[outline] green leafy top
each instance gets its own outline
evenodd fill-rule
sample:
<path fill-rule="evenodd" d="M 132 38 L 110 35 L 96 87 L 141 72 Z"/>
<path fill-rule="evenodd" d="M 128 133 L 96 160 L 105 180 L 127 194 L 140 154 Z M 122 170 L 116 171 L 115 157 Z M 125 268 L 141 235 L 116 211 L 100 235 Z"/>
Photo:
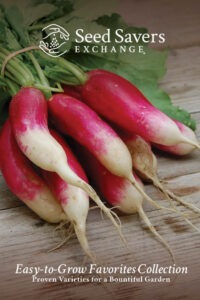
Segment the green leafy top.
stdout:
<path fill-rule="evenodd" d="M 68 0 L 64 1 L 58 0 L 32 0 L 28 1 L 15 1 L 15 6 L 6 6 L 6 0 L 4 6 L 0 10 L 0 47 L 12 52 L 31 45 L 38 45 L 42 37 L 42 33 L 41 29 L 52 22 L 62 26 L 71 32 L 70 41 L 68 44 L 69 50 L 64 57 L 68 62 L 62 58 L 52 58 L 39 51 L 23 54 L 9 61 L 10 70 L 7 70 L 5 78 L 0 79 L 0 119 L 5 115 L 4 107 L 5 99 L 8 99 L 8 95 L 5 91 L 5 86 L 10 91 L 14 91 L 23 84 L 24 78 L 28 78 L 33 85 L 43 88 L 48 95 L 48 89 L 52 91 L 59 90 L 58 81 L 62 83 L 75 84 L 81 83 L 81 77 L 84 78 L 83 73 L 75 66 L 78 66 L 85 71 L 97 68 L 105 69 L 116 73 L 124 77 L 136 85 L 151 102 L 157 107 L 171 117 L 184 123 L 195 130 L 195 121 L 191 118 L 189 113 L 173 105 L 168 94 L 159 87 L 159 81 L 164 75 L 166 71 L 166 67 L 167 51 L 158 51 L 150 48 L 148 45 L 141 42 L 137 45 L 142 45 L 146 54 L 136 53 L 119 53 L 97 53 L 89 54 L 82 51 L 79 53 L 74 53 L 75 41 L 72 35 L 76 28 L 82 28 L 87 32 L 97 32 L 104 33 L 109 27 L 112 35 L 117 28 L 121 28 L 128 33 L 142 34 L 147 32 L 147 29 L 128 26 L 118 14 L 114 13 L 117 0 L 103 0 L 99 8 L 92 0 Z M 6 50 L 0 50 L 0 64 L 2 64 L 6 56 Z M 18 70 L 19 78 L 15 78 L 15 67 Z M 115 44 L 115 48 L 120 47 Z M 5 92 L 1 92 L 2 88 Z"/>

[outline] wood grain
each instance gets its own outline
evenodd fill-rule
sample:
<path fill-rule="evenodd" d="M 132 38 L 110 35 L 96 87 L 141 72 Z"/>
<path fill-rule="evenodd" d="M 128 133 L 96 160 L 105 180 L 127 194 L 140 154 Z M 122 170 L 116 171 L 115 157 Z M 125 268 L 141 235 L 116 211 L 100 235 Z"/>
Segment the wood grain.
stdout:
<path fill-rule="evenodd" d="M 184 0 L 143 0 L 141 1 L 125 0 L 122 2 L 119 1 L 120 5 L 120 12 L 129 23 L 135 25 L 139 27 L 144 27 L 148 28 L 149 32 L 154 33 L 165 33 L 166 37 L 166 43 L 160 45 L 160 47 L 175 48 L 184 48 L 192 46 L 199 46 L 200 42 L 199 29 L 200 31 L 200 21 L 199 23 L 200 15 L 200 2 L 197 0 L 192 0 L 188 1 Z"/>
<path fill-rule="evenodd" d="M 200 61 L 200 47 L 192 47 L 185 49 L 179 49 L 171 50 L 167 63 L 167 72 L 162 81 L 161 85 L 170 95 L 173 102 L 177 105 L 183 108 L 192 113 L 199 112 L 200 108 L 200 67 L 199 69 Z"/>

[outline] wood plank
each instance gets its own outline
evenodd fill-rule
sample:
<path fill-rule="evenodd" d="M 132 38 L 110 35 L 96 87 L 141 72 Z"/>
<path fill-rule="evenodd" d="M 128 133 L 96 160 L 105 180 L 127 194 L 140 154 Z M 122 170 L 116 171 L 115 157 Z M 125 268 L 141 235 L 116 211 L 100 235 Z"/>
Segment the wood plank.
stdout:
<path fill-rule="evenodd" d="M 0 210 L 7 209 L 20 206 L 24 205 L 9 191 L 9 190 L 5 182 L 1 173 L 0 171 L 0 200 L 1 198 L 0 205 Z"/>
<path fill-rule="evenodd" d="M 183 48 L 200 44 L 200 38 L 199 34 L 200 28 L 200 21 L 199 23 L 200 15 L 199 16 L 200 8 L 200 1 L 198 0 L 185 1 L 179 0 L 166 0 L 162 1 L 158 0 L 138 1 L 129 0 L 125 0 L 122 2 L 119 1 L 120 5 L 119 11 L 129 23 L 135 25 L 139 27 L 144 27 L 148 28 L 149 32 L 154 33 L 165 33 L 167 38 L 165 44 L 160 45 L 161 47 L 178 48 Z"/>
<path fill-rule="evenodd" d="M 196 112 L 200 111 L 200 73 L 199 69 L 200 61 L 200 47 L 191 47 L 191 48 L 175 50 L 174 49 L 169 52 L 169 56 L 167 62 L 167 72 L 162 81 L 161 82 L 161 86 L 170 96 L 174 104 L 175 104 L 185 109 L 190 112 Z"/>
<path fill-rule="evenodd" d="M 76 285 L 72 284 L 67 285 L 59 284 L 32 284 L 30 275 L 15 275 L 16 263 L 22 263 L 29 266 L 39 266 L 43 267 L 47 265 L 56 267 L 63 262 L 70 266 L 82 264 L 83 256 L 76 240 L 72 239 L 67 245 L 60 249 L 51 253 L 47 253 L 60 239 L 54 234 L 54 226 L 46 225 L 39 227 L 35 225 L 37 218 L 31 215 L 28 209 L 20 207 L 4 211 L 0 213 L 1 233 L 1 243 L 0 247 L 1 257 L 0 289 L 4 298 L 15 299 L 20 299 L 26 295 L 32 297 L 40 296 L 43 299 L 55 299 L 54 296 L 67 297 L 67 299 L 93 299 L 94 287 L 93 283 Z M 95 252 L 102 263 L 111 266 L 117 266 L 122 263 L 136 266 L 142 263 L 150 264 L 159 263 L 164 266 L 172 263 L 167 253 L 163 248 L 141 225 L 136 216 L 124 216 L 121 218 L 123 223 L 123 231 L 127 239 L 130 250 L 126 250 L 122 245 L 115 231 L 107 220 L 102 220 L 98 212 L 94 210 L 88 219 L 88 235 L 91 247 Z M 177 257 L 180 265 L 190 265 L 190 276 L 180 276 L 177 280 L 175 287 L 168 285 L 151 285 L 147 283 L 142 284 L 134 284 L 134 289 L 132 284 L 120 284 L 120 292 L 117 284 L 109 284 L 109 287 L 116 296 L 116 299 L 125 299 L 126 295 L 130 295 L 130 291 L 134 291 L 134 294 L 137 299 L 144 299 L 150 291 L 153 296 L 164 295 L 168 289 L 172 296 L 178 293 L 183 295 L 182 288 L 186 285 L 189 287 L 184 292 L 186 298 L 192 295 L 191 284 L 195 290 L 194 278 L 198 278 L 200 270 L 199 265 L 199 253 L 200 241 L 196 233 L 181 221 L 180 217 L 176 217 L 175 215 L 168 212 L 160 211 L 147 212 L 149 217 L 159 231 L 168 241 Z M 94 292 L 98 290 L 99 300 L 103 297 L 108 300 L 110 296 L 103 286 L 97 285 Z M 16 283 L 12 286 L 12 290 L 8 288 L 8 282 L 12 282 Z M 48 298 L 50 293 L 52 298 Z M 112 253 L 116 253 L 115 257 Z"/>

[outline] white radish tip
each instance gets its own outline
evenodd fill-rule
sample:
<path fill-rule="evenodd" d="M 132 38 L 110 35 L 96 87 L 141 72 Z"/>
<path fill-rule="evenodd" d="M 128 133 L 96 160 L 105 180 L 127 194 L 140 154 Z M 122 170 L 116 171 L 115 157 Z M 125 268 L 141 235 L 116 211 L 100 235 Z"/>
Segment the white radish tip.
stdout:
<path fill-rule="evenodd" d="M 96 263 L 96 259 L 94 254 L 91 252 L 86 235 L 85 229 L 81 228 L 82 227 L 75 223 L 71 223 L 73 224 L 76 235 L 83 250 L 86 254 L 91 260 L 94 263 Z"/>
<path fill-rule="evenodd" d="M 184 142 L 193 146 L 195 146 L 193 147 L 199 150 L 200 150 L 200 144 L 194 142 L 187 138 L 183 136 L 183 137 L 181 142 L 185 143 Z"/>

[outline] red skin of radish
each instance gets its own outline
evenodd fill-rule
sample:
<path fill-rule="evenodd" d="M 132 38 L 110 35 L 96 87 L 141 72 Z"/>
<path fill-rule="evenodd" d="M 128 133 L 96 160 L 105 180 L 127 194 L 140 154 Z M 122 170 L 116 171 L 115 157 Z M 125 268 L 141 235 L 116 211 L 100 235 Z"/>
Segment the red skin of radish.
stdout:
<path fill-rule="evenodd" d="M 75 86 L 63 85 L 64 93 L 67 95 L 75 98 L 81 100 L 81 92 L 79 86 Z"/>
<path fill-rule="evenodd" d="M 121 211 L 127 214 L 132 214 L 137 212 L 141 218 L 146 224 L 151 231 L 160 241 L 168 250 L 173 258 L 173 254 L 170 248 L 166 242 L 153 226 L 147 216 L 142 207 L 143 199 L 141 195 L 131 183 L 127 180 L 123 178 L 116 176 L 112 174 L 102 166 L 96 158 L 88 151 L 82 147 L 75 146 L 80 152 L 80 156 L 85 164 L 85 167 L 90 175 L 95 184 L 99 189 L 108 202 L 112 205 L 117 207 Z M 135 179 L 142 189 L 143 185 L 139 178 L 134 175 Z"/>
<path fill-rule="evenodd" d="M 14 138 L 9 120 L 4 124 L 2 131 L 0 139 L 0 146 L 1 168 L 2 173 L 5 180 L 8 186 L 12 192 L 43 219 L 49 222 L 53 223 L 57 223 L 66 220 L 66 216 L 60 206 L 57 202 L 53 197 L 42 178 L 36 173 L 31 162 L 26 158 L 20 150 Z"/>
<path fill-rule="evenodd" d="M 71 170 L 68 164 L 65 152 L 61 145 L 53 138 L 49 131 L 47 123 L 47 102 L 41 91 L 35 88 L 29 87 L 24 87 L 11 99 L 9 114 L 14 134 L 18 144 L 23 153 L 34 163 L 39 167 L 47 171 L 55 172 L 67 183 L 80 188 L 84 190 L 105 213 L 110 219 L 118 230 L 121 237 L 123 240 L 123 236 L 120 228 L 110 211 L 102 202 L 92 187 Z"/>
<path fill-rule="evenodd" d="M 29 87 L 27 88 L 23 88 L 13 97 L 11 102 L 10 107 L 11 122 L 15 132 L 20 134 L 24 132 L 28 129 L 32 129 L 36 127 L 43 128 L 47 128 L 47 102 L 44 97 L 42 93 L 36 88 Z M 34 101 L 31 100 L 34 99 Z"/>
<path fill-rule="evenodd" d="M 132 163 L 130 154 L 126 146 L 123 142 L 111 127 L 101 119 L 99 118 L 97 114 L 86 105 L 80 101 L 72 97 L 62 94 L 54 94 L 48 103 L 51 117 L 56 128 L 58 128 L 61 132 L 69 135 L 72 137 L 82 145 L 86 147 L 109 171 L 116 175 L 128 178 L 132 173 Z"/>
<path fill-rule="evenodd" d="M 89 198 L 87 194 L 81 189 L 77 187 L 71 185 L 62 180 L 63 179 L 54 172 L 43 171 L 42 170 L 42 174 L 44 178 L 52 192 L 58 200 L 63 208 L 66 214 L 68 219 L 73 225 L 78 239 L 82 247 L 86 254 L 92 258 L 92 255 L 88 243 L 86 236 L 86 221 L 89 209 Z M 63 148 L 68 158 L 68 162 L 71 169 L 81 178 L 86 182 L 88 182 L 85 172 L 67 144 L 64 139 L 55 132 L 56 131 L 50 130 L 52 135 L 59 143 Z"/>
<path fill-rule="evenodd" d="M 70 148 L 61 136 L 57 134 L 54 130 L 50 130 L 51 134 L 59 143 L 63 148 L 66 154 L 68 159 L 68 163 L 71 169 L 81 178 L 86 182 L 88 182 L 87 176 L 86 175 L 83 169 L 73 153 Z M 68 199 L 65 198 L 67 197 L 62 198 L 62 193 L 63 188 L 67 188 L 68 184 L 54 172 L 52 172 L 42 171 L 43 174 L 45 178 L 48 182 L 49 187 L 50 187 L 57 198 L 62 204 L 67 204 Z"/>
<path fill-rule="evenodd" d="M 155 147 L 166 152 L 176 155 L 186 155 L 193 151 L 195 148 L 194 146 L 184 143 L 180 143 L 174 146 L 165 146 L 157 144 L 154 144 Z M 174 120 L 180 131 L 183 135 L 191 140 L 196 143 L 198 143 L 197 139 L 193 130 L 190 129 L 190 128 L 176 120 Z"/>
<path fill-rule="evenodd" d="M 171 119 L 151 104 L 145 97 L 135 86 L 125 79 L 113 73 L 102 70 L 94 70 L 88 73 L 88 79 L 82 88 L 82 93 L 83 101 L 103 117 L 126 130 L 139 135 L 147 141 L 170 146 L 182 142 L 184 139 L 177 127 Z"/>
<path fill-rule="evenodd" d="M 111 123 L 111 127 L 117 132 L 128 148 L 132 158 L 132 162 L 133 168 L 139 175 L 142 179 L 157 178 L 157 159 L 153 153 L 151 148 L 151 144 L 143 139 L 143 138 L 133 133 L 131 133 Z"/>
<path fill-rule="evenodd" d="M 89 151 L 84 148 L 80 146 L 75 145 L 75 149 L 78 154 L 85 169 L 95 186 L 106 200 L 113 206 L 117 206 L 118 209 L 123 212 L 129 214 L 135 213 L 138 211 L 138 207 L 141 207 L 143 200 L 142 196 L 136 189 L 128 180 L 118 176 L 114 175 L 107 170 Z M 143 188 L 143 185 L 140 179 L 134 174 L 134 177 L 139 185 Z"/>
<path fill-rule="evenodd" d="M 121 211 L 128 214 L 132 214 L 137 212 L 141 218 L 146 224 L 150 230 L 166 248 L 167 248 L 173 258 L 173 254 L 170 248 L 166 242 L 153 226 L 147 216 L 142 207 L 143 199 L 141 195 L 133 185 L 127 180 L 123 178 L 116 176 L 111 173 L 103 166 L 99 162 L 91 153 L 84 148 L 76 144 L 75 145 L 75 151 L 77 151 L 84 166 L 94 183 L 106 199 L 110 204 L 117 207 Z M 143 189 L 143 184 L 137 176 L 133 175 L 138 184 Z"/>
<path fill-rule="evenodd" d="M 41 91 L 35 88 L 29 87 L 25 87 L 20 90 L 12 99 L 9 112 L 13 130 L 17 143 L 24 154 L 34 163 L 41 168 L 48 171 L 53 171 L 59 174 L 63 179 L 69 183 L 86 189 L 90 189 L 69 167 L 67 163 L 67 158 L 65 153 L 61 146 L 51 135 L 48 128 L 47 119 L 47 102 Z"/>
<path fill-rule="evenodd" d="M 101 119 L 98 116 L 95 112 L 82 102 L 72 97 L 62 94 L 56 94 L 48 101 L 50 114 L 55 127 L 63 133 L 70 135 L 72 137 L 83 146 L 88 149 L 105 168 L 111 173 L 115 175 L 129 180 L 147 201 L 158 207 L 158 205 L 148 196 L 137 182 L 132 173 L 132 159 L 129 150 L 121 139 L 111 127 Z"/>

